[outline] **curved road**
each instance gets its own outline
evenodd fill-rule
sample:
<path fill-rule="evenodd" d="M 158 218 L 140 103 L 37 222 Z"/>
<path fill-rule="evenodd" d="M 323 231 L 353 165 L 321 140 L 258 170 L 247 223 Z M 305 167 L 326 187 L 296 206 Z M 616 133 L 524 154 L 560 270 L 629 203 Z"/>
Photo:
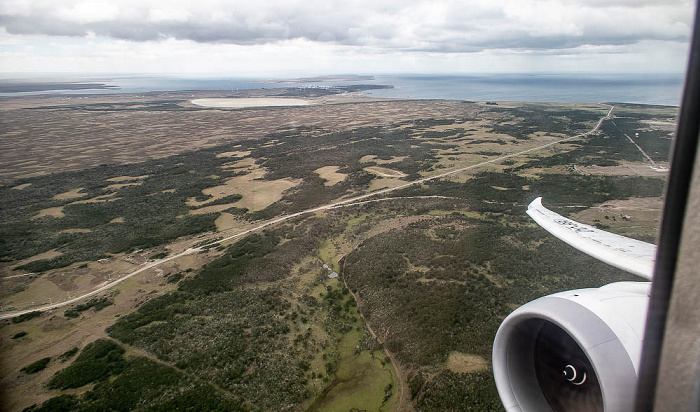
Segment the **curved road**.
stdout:
<path fill-rule="evenodd" d="M 393 187 L 383 189 L 363 195 L 294 213 L 271 220 L 249 229 L 207 244 L 209 246 L 222 243 L 288 220 L 306 214 L 364 203 L 371 197 L 382 195 L 398 190 L 448 176 L 479 168 L 489 164 L 494 164 L 503 160 L 535 151 L 590 135 L 598 131 L 604 120 L 610 119 L 614 106 L 610 106 L 608 113 L 600 119 L 594 128 L 587 132 L 576 135 L 572 137 L 564 138 L 532 148 L 509 154 L 468 166 L 463 167 L 435 175 L 423 178 Z M 0 314 L 0 320 L 9 318 L 36 311 L 46 311 L 66 306 L 103 292 L 132 277 L 147 270 L 183 256 L 201 251 L 202 247 L 188 249 L 180 253 L 150 263 L 122 277 L 99 288 L 75 298 L 61 302 L 30 309 L 8 313 Z"/>

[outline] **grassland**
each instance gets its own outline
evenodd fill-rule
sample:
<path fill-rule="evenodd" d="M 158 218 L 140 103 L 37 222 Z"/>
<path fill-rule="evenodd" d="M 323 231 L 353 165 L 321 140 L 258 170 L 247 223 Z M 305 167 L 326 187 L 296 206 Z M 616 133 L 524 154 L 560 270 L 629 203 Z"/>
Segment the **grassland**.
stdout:
<path fill-rule="evenodd" d="M 378 350 L 371 352 L 365 350 L 357 351 L 365 335 L 356 330 L 345 334 L 338 345 L 338 364 L 333 383 L 327 387 L 319 398 L 309 407 L 309 411 L 348 411 L 353 409 L 378 411 L 388 410 L 393 396 L 396 383 L 395 373 L 391 365 L 384 356 L 382 351 Z"/>
<path fill-rule="evenodd" d="M 4 110 L 9 120 L 2 131 L 10 140 L 35 136 L 40 143 L 57 130 L 49 123 L 61 118 L 63 128 L 91 121 L 93 134 L 78 126 L 75 136 L 59 136 L 59 143 L 101 146 L 112 138 L 124 144 L 105 166 L 99 152 L 90 152 L 67 171 L 58 171 L 62 150 L 55 159 L 42 149 L 26 165 L 45 160 L 39 176 L 18 178 L 4 174 L 7 184 L 0 188 L 2 310 L 28 308 L 84 293 L 156 259 L 170 256 L 196 245 L 212 245 L 129 278 L 111 292 L 60 310 L 5 321 L 1 327 L 3 407 L 8 410 L 102 409 L 184 409 L 187 405 L 234 410 L 397 410 L 500 410 L 490 371 L 491 343 L 499 322 L 516 306 L 546 293 L 628 279 L 625 274 L 576 253 L 535 226 L 523 213 L 526 204 L 539 195 L 555 211 L 616 232 L 654 241 L 664 181 L 622 134 L 639 135 L 638 143 L 659 165 L 668 163 L 669 123 L 674 123 L 674 109 L 618 106 L 614 126 L 604 123 L 601 133 L 511 158 L 480 169 L 395 191 L 386 199 L 301 216 L 218 246 L 210 242 L 284 215 L 535 147 L 590 130 L 608 108 L 602 105 L 484 104 L 446 101 L 400 101 L 318 105 L 310 108 L 228 110 L 196 109 L 178 95 L 169 98 L 96 98 L 81 103 L 23 100 Z M 105 373 L 68 385 L 85 368 Z M 136 153 L 126 165 L 121 149 Z M 137 135 L 160 140 L 149 147 Z M 169 121 L 180 125 L 164 138 Z M 341 277 L 330 279 L 327 265 Z M 32 364 L 37 373 L 19 372 Z"/>
<path fill-rule="evenodd" d="M 324 185 L 328 186 L 332 186 L 338 183 L 343 181 L 348 176 L 342 173 L 338 173 L 339 166 L 325 166 L 315 170 L 319 177 L 325 180 Z"/>

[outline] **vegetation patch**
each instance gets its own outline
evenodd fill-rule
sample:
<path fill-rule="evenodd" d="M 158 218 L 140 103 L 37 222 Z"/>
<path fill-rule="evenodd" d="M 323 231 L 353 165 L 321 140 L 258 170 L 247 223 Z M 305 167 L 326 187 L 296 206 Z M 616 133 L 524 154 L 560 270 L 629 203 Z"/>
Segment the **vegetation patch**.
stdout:
<path fill-rule="evenodd" d="M 6 187 L 0 188 L 0 203 L 2 214 L 0 225 L 1 249 L 4 257 L 19 260 L 54 249 L 64 253 L 60 256 L 23 265 L 22 269 L 37 272 L 68 265 L 78 261 L 95 261 L 109 254 L 121 253 L 134 249 L 158 246 L 178 237 L 215 229 L 215 215 L 188 215 L 187 199 L 200 195 L 203 189 L 218 185 L 236 173 L 223 171 L 218 167 L 227 160 L 215 157 L 217 150 L 204 150 L 130 165 L 115 165 L 98 167 L 87 171 L 58 173 L 31 179 L 33 184 L 20 192 Z M 139 185 L 119 188 L 119 197 L 109 197 L 100 202 L 89 202 L 51 199 L 56 195 L 80 186 L 90 199 L 105 198 L 104 189 L 110 184 L 107 179 L 126 175 L 130 173 L 144 177 Z M 77 227 L 92 230 L 87 233 L 56 233 Z M 59 220 L 48 216 L 49 211 L 62 212 Z M 176 189 L 171 192 L 163 192 L 169 189 Z"/>
<path fill-rule="evenodd" d="M 232 157 L 241 158 L 246 156 L 250 154 L 250 151 L 227 151 L 229 152 L 224 152 L 217 154 L 217 157 Z"/>
<path fill-rule="evenodd" d="M 352 387 L 366 394 L 372 405 L 381 405 L 386 395 L 385 387 L 392 382 L 389 364 L 382 363 L 379 353 L 370 354 L 378 348 L 365 339 L 352 298 L 337 280 L 329 280 L 326 276 L 312 277 L 305 281 L 317 284 L 318 292 L 313 292 L 304 285 L 290 294 L 288 277 L 299 268 L 300 262 L 309 262 L 309 253 L 316 263 L 315 252 L 329 234 L 337 233 L 345 226 L 330 218 L 300 219 L 272 230 L 250 235 L 231 245 L 221 257 L 202 268 L 195 275 L 178 281 L 178 291 L 151 300 L 141 306 L 136 312 L 121 318 L 107 330 L 110 336 L 153 353 L 160 359 L 196 376 L 207 376 L 209 380 L 247 403 L 254 409 L 275 410 L 284 405 L 301 405 L 324 393 L 324 387 L 351 377 L 355 382 Z M 349 370 L 359 365 L 363 373 L 376 374 L 383 379 L 379 388 L 361 383 L 360 372 Z M 319 273 L 323 270 L 319 262 L 313 272 Z M 348 334 L 353 334 L 348 341 L 344 337 Z"/>
<path fill-rule="evenodd" d="M 55 375 L 47 384 L 50 389 L 65 389 L 78 388 L 90 383 L 105 379 L 110 376 L 119 374 L 126 367 L 126 362 L 123 357 L 124 349 L 112 341 L 104 339 L 99 339 L 87 345 L 86 345 L 72 364 Z"/>
<path fill-rule="evenodd" d="M 550 293 L 584 287 L 597 287 L 614 281 L 629 280 L 630 276 L 584 255 L 570 253 L 567 246 L 531 223 L 522 211 L 532 194 L 518 193 L 522 185 L 520 177 L 499 173 L 484 173 L 464 183 L 432 182 L 415 192 L 451 194 L 464 199 L 461 207 L 444 203 L 443 209 L 452 212 L 435 215 L 436 204 L 417 204 L 412 208 L 396 204 L 395 208 L 409 214 L 429 214 L 431 219 L 417 220 L 407 226 L 369 237 L 342 259 L 343 276 L 351 290 L 359 295 L 365 317 L 378 335 L 383 337 L 386 346 L 406 368 L 418 370 L 444 368 L 441 372 L 424 373 L 424 381 L 414 389 L 413 403 L 420 410 L 461 410 L 460 402 L 478 409 L 498 409 L 500 402 L 488 370 L 493 338 L 502 319 L 511 311 L 511 307 Z M 588 191 L 606 196 L 612 192 L 618 195 L 632 187 L 637 191 L 649 190 L 640 185 L 616 183 L 604 186 L 610 191 Z M 566 204 L 586 199 L 586 195 L 569 190 L 567 194 L 555 192 L 551 198 L 560 201 L 567 195 Z M 474 212 L 460 213 L 467 204 L 469 209 L 479 211 L 479 218 L 472 216 Z M 393 205 L 385 204 L 385 213 L 391 213 Z M 492 186 L 513 188 L 506 191 L 496 190 Z M 563 177 L 555 175 L 550 177 L 554 182 Z M 433 185 L 440 186 L 440 191 L 432 192 Z M 580 178 L 584 186 L 590 180 Z M 589 182 L 601 183 L 596 177 Z M 469 383 L 457 383 L 465 378 Z"/>
<path fill-rule="evenodd" d="M 182 273 L 176 273 L 167 277 L 167 283 L 176 283 L 178 282 L 184 277 Z"/>
<path fill-rule="evenodd" d="M 12 318 L 12 323 L 16 324 L 24 322 L 34 318 L 37 317 L 41 316 L 42 312 L 38 311 L 32 311 L 34 312 L 29 312 Z"/>
<path fill-rule="evenodd" d="M 185 375 L 171 367 L 157 363 L 142 357 L 124 358 L 124 348 L 108 340 L 100 339 L 86 346 L 71 365 L 61 371 L 49 381 L 48 386 L 53 389 L 79 388 L 89 383 L 96 383 L 94 387 L 81 396 L 62 394 L 48 400 L 41 405 L 34 405 L 26 410 L 33 411 L 57 411 L 134 410 L 145 404 L 152 410 L 187 410 L 194 405 L 201 410 L 239 411 L 244 409 L 240 401 L 231 396 L 223 395 L 211 386 L 197 379 Z"/>
<path fill-rule="evenodd" d="M 70 359 L 77 354 L 78 350 L 79 350 L 77 346 L 59 355 L 57 359 L 62 363 L 65 362 Z"/>
<path fill-rule="evenodd" d="M 138 185 L 142 184 L 142 181 L 136 181 L 132 182 L 118 183 L 108 185 L 108 186 L 104 187 L 103 191 L 116 191 L 122 188 L 130 186 Z"/>
<path fill-rule="evenodd" d="M 333 382 L 314 403 L 308 410 L 313 411 L 340 411 L 359 410 L 376 411 L 387 410 L 392 396 L 395 382 L 392 365 L 385 357 L 381 349 L 373 352 L 356 350 L 362 343 L 363 330 L 355 330 L 343 336 L 338 347 L 338 363 Z"/>
<path fill-rule="evenodd" d="M 51 360 L 51 357 L 46 357 L 32 363 L 20 369 L 20 373 L 21 372 L 28 374 L 32 374 L 37 373 L 46 368 L 48 364 Z"/>
<path fill-rule="evenodd" d="M 466 410 L 485 411 L 504 411 L 503 407 L 497 393 L 491 371 L 478 373 L 460 374 L 449 371 L 438 372 L 429 381 L 423 376 L 416 377 L 410 383 L 411 387 L 415 389 L 415 403 L 418 410 L 425 411 L 462 411 Z"/>
<path fill-rule="evenodd" d="M 176 292 L 149 301 L 132 314 L 122 318 L 107 329 L 110 335 L 126 343 L 140 347 L 154 354 L 161 359 L 197 376 L 207 376 L 209 380 L 260 410 L 278 409 L 280 405 L 299 404 L 308 396 L 306 382 L 309 372 L 302 345 L 289 347 L 290 324 L 284 318 L 291 308 L 289 300 L 279 287 L 257 288 L 239 288 L 239 286 L 283 279 L 310 246 L 319 241 L 315 239 L 327 223 L 318 219 L 312 230 L 306 225 L 294 229 L 288 226 L 276 230 L 250 235 L 231 246 L 222 257 L 206 266 L 195 275 L 180 281 Z M 279 244 L 283 233 L 288 240 L 283 244 Z"/>
<path fill-rule="evenodd" d="M 261 409 L 275 409 L 279 405 L 300 403 L 305 394 L 304 373 L 299 364 L 298 353 L 288 348 L 286 334 L 290 331 L 280 317 L 289 307 L 289 303 L 282 298 L 278 290 L 262 291 L 241 291 L 219 292 L 192 298 L 185 293 L 179 292 L 155 299 L 142 306 L 137 312 L 122 319 L 108 329 L 110 335 L 126 343 L 141 347 L 153 353 L 160 359 L 197 376 L 205 376 L 212 382 Z"/>
<path fill-rule="evenodd" d="M 20 331 L 12 336 L 11 339 L 18 339 L 22 337 L 27 336 L 28 333 L 25 331 Z"/>
<path fill-rule="evenodd" d="M 113 299 L 108 297 L 103 297 L 101 298 L 94 298 L 83 304 L 80 304 L 64 312 L 64 316 L 68 318 L 74 318 L 78 317 L 81 313 L 86 311 L 92 309 L 96 312 L 101 310 L 108 306 L 113 305 L 114 303 Z"/>

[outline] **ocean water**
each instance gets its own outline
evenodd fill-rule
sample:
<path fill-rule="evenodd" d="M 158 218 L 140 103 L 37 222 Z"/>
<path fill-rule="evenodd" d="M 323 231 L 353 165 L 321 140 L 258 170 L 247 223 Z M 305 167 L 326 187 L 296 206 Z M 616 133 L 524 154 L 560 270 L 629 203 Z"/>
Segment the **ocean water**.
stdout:
<path fill-rule="evenodd" d="M 369 91 L 372 95 L 385 97 L 420 98 L 435 98 L 469 100 L 560 102 L 585 102 L 590 103 L 607 102 L 669 105 L 678 106 L 680 102 L 684 77 L 679 74 L 582 74 L 578 75 L 566 74 L 489 74 L 485 75 L 453 76 L 398 76 L 390 77 L 378 76 L 375 81 L 394 85 L 395 89 Z"/>
<path fill-rule="evenodd" d="M 393 85 L 393 89 L 368 90 L 367 95 L 380 97 L 422 99 L 449 99 L 479 101 L 594 102 L 619 102 L 678 106 L 680 102 L 684 76 L 680 74 L 482 74 L 478 75 L 378 75 L 371 80 L 309 82 L 267 82 L 263 79 L 229 78 L 197 78 L 154 76 L 110 76 L 54 79 L 50 80 L 97 82 L 117 87 L 113 89 L 96 89 L 73 91 L 51 91 L 51 93 L 69 94 L 140 93 L 151 91 L 212 90 L 235 90 L 267 88 L 364 84 Z M 11 95 L 41 94 L 47 92 L 1 93 L 6 96 Z"/>

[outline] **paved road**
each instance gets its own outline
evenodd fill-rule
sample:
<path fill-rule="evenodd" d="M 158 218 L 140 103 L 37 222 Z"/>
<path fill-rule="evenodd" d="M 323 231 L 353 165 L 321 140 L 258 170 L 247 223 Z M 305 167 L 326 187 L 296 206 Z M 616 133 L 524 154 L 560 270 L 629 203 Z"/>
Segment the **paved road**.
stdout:
<path fill-rule="evenodd" d="M 268 221 L 252 228 L 221 239 L 211 243 L 206 246 L 223 243 L 276 224 L 304 215 L 337 208 L 350 206 L 362 203 L 372 197 L 378 196 L 409 187 L 482 167 L 489 164 L 494 164 L 510 158 L 515 157 L 569 141 L 581 138 L 597 132 L 604 121 L 610 119 L 614 106 L 610 106 L 609 112 L 599 120 L 595 127 L 589 131 L 570 137 L 561 139 L 535 147 L 495 158 L 435 175 L 423 178 L 393 187 L 383 189 L 359 196 L 283 216 Z M 95 290 L 66 301 L 15 312 L 0 314 L 0 320 L 10 318 L 34 311 L 46 311 L 62 307 L 96 295 L 111 288 L 132 277 L 147 270 L 183 256 L 199 252 L 203 247 L 197 247 L 188 249 L 175 255 L 149 263 L 135 271 L 128 274 Z"/>

